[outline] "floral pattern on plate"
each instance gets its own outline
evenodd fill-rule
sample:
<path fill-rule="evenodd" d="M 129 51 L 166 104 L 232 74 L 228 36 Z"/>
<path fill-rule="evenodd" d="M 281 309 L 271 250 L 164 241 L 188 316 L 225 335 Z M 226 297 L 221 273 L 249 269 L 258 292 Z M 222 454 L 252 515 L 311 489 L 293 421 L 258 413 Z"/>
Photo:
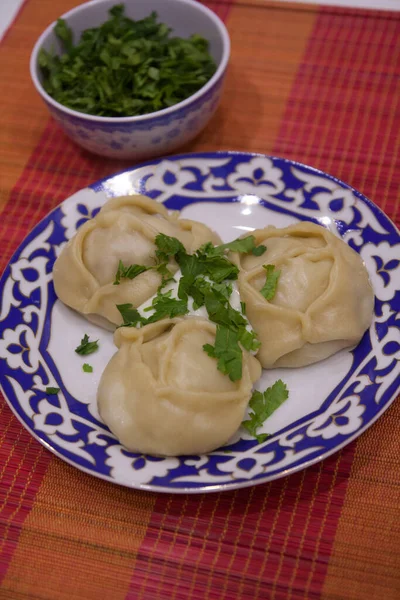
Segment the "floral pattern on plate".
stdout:
<path fill-rule="evenodd" d="M 397 288 L 400 275 L 400 237 L 395 227 L 381 211 L 361 194 L 337 179 L 309 167 L 283 159 L 250 154 L 222 152 L 179 156 L 153 161 L 110 177 L 74 194 L 37 225 L 13 256 L 1 279 L 0 340 L 0 383 L 9 405 L 26 428 L 51 451 L 78 468 L 107 480 L 132 487 L 157 491 L 182 492 L 220 491 L 267 481 L 294 472 L 328 456 L 358 436 L 382 414 L 394 399 L 399 388 L 400 331 L 399 324 L 400 293 Z M 329 228 L 360 253 L 367 266 L 376 296 L 374 322 L 357 348 L 306 370 L 279 370 L 279 376 L 292 378 L 293 384 L 306 391 L 308 382 L 323 391 L 306 397 L 301 411 L 297 410 L 299 402 L 292 398 L 268 422 L 275 433 L 261 445 L 242 430 L 223 448 L 204 456 L 162 458 L 130 453 L 124 449 L 101 421 L 97 412 L 95 392 L 102 370 L 114 351 L 111 334 L 100 330 L 62 305 L 56 298 L 52 283 L 52 267 L 63 246 L 85 220 L 95 215 L 109 196 L 137 193 L 146 194 L 172 209 L 197 211 L 210 225 L 221 222 L 233 232 L 239 218 L 252 226 L 241 228 L 249 231 L 255 226 L 283 220 L 311 220 Z M 80 331 L 100 336 L 101 353 L 94 359 L 94 375 L 82 374 L 79 359 L 72 351 Z M 57 395 L 46 395 L 47 386 L 61 388 Z M 330 370 L 337 374 L 323 387 L 323 381 Z M 278 374 L 270 371 L 263 379 L 264 388 L 271 375 Z"/>

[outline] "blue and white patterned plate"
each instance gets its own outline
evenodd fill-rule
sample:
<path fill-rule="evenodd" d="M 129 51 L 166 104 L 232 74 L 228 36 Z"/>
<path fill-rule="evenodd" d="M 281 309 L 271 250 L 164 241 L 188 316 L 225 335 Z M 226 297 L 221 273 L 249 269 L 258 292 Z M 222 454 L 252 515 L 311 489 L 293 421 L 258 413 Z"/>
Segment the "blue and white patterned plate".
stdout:
<path fill-rule="evenodd" d="M 37 225 L 15 253 L 1 280 L 0 341 L 0 384 L 10 407 L 25 427 L 47 448 L 77 468 L 112 482 L 147 490 L 177 493 L 219 491 L 260 483 L 287 475 L 321 460 L 339 449 L 365 431 L 391 404 L 399 389 L 400 330 L 399 325 L 400 235 L 389 219 L 373 204 L 358 192 L 335 178 L 309 167 L 283 159 L 250 154 L 221 152 L 178 156 L 154 161 L 110 177 L 74 194 Z M 361 254 L 369 271 L 376 297 L 374 322 L 355 351 L 343 351 L 320 363 L 305 368 L 265 371 L 257 387 L 263 389 L 280 377 L 289 385 L 290 399 L 264 423 L 264 430 L 274 435 L 261 445 L 241 429 L 224 448 L 202 456 L 161 458 L 130 453 L 122 447 L 101 421 L 96 408 L 96 388 L 103 369 L 115 350 L 111 334 L 96 327 L 63 305 L 56 298 L 52 282 L 52 267 L 64 244 L 84 221 L 95 215 L 108 196 L 145 193 L 171 209 L 181 209 L 184 217 L 200 220 L 212 226 L 227 241 L 247 231 L 270 224 L 282 226 L 301 220 L 310 220 L 328 227 Z M 91 374 L 82 372 L 83 359 L 74 352 L 84 332 L 100 341 L 100 351 L 89 357 L 95 371 Z M 60 387 L 58 396 L 46 396 L 46 386 Z"/>

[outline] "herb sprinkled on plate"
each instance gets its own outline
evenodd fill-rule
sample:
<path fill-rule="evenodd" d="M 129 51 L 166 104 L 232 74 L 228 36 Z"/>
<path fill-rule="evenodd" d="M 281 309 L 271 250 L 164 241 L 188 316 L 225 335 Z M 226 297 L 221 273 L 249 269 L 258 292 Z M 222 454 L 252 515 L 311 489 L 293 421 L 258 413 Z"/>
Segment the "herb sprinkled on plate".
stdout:
<path fill-rule="evenodd" d="M 87 355 L 92 353 L 98 350 L 99 347 L 98 340 L 90 342 L 89 337 L 86 333 L 81 341 L 80 345 L 75 349 L 75 353 L 82 355 Z"/>

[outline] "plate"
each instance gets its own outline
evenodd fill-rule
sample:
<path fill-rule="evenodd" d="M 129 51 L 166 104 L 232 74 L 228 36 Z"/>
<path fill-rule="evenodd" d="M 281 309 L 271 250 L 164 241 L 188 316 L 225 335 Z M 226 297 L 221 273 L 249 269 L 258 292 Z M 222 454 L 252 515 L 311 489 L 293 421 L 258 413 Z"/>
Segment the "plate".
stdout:
<path fill-rule="evenodd" d="M 269 481 L 292 473 L 323 459 L 353 440 L 376 421 L 396 397 L 400 384 L 398 361 L 400 357 L 399 311 L 400 293 L 396 288 L 400 275 L 400 236 L 394 225 L 374 204 L 348 185 L 318 170 L 285 159 L 244 153 L 221 152 L 183 155 L 152 161 L 99 181 L 71 196 L 38 224 L 15 253 L 1 279 L 0 344 L 0 383 L 6 400 L 17 417 L 36 439 L 51 451 L 79 469 L 108 481 L 136 488 L 161 492 L 190 493 L 228 490 Z M 343 351 L 320 363 L 299 369 L 279 369 L 265 371 L 257 387 L 263 389 L 280 377 L 287 383 L 291 397 L 264 423 L 264 430 L 273 435 L 261 444 L 240 429 L 226 446 L 207 455 L 166 458 L 131 453 L 124 449 L 101 421 L 96 407 L 96 390 L 102 371 L 115 350 L 111 334 L 96 327 L 62 304 L 55 296 L 52 280 L 53 262 L 81 224 L 95 215 L 108 197 L 141 192 L 173 209 L 182 210 L 182 216 L 202 221 L 215 229 L 226 242 L 245 232 L 270 224 L 282 227 L 300 220 L 310 220 L 328 228 L 361 254 L 369 272 L 376 298 L 373 324 L 354 351 Z M 84 333 L 100 341 L 100 350 L 89 357 L 94 373 L 84 373 L 81 368 L 85 358 L 73 352 Z M 58 396 L 45 395 L 46 386 L 60 387 Z"/>

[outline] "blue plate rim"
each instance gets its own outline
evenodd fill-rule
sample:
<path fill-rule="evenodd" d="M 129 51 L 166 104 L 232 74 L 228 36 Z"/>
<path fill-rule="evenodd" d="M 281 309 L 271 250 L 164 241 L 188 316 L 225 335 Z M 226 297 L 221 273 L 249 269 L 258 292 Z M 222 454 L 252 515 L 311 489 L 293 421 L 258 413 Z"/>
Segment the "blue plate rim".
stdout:
<path fill-rule="evenodd" d="M 1 383 L 0 388 L 6 401 L 12 412 L 28 432 L 43 446 L 53 454 L 78 469 L 86 473 L 112 483 L 139 490 L 163 493 L 184 494 L 212 493 L 243 488 L 272 481 L 295 473 L 318 463 L 327 458 L 355 440 L 379 419 L 391 405 L 397 397 L 397 391 L 384 404 L 379 412 L 362 427 L 343 441 L 329 450 L 325 450 L 315 457 L 288 468 L 284 471 L 258 478 L 237 482 L 229 482 L 212 485 L 203 484 L 203 487 L 165 487 L 140 483 L 133 485 L 117 481 L 108 476 L 79 465 L 64 455 L 29 428 L 17 412 L 7 396 Z M 6 265 L 0 277 L 0 286 L 3 287 L 3 281 L 8 270 L 19 254 L 43 223 L 51 219 L 51 215 L 57 211 L 72 195 L 85 189 L 100 190 L 102 184 L 113 179 L 118 175 L 129 172 L 148 166 L 156 165 L 169 160 L 177 161 L 181 159 L 202 158 L 257 157 L 280 161 L 292 166 L 306 169 L 308 171 L 337 183 L 345 189 L 350 190 L 369 207 L 376 216 L 383 217 L 385 221 L 389 222 L 396 234 L 400 237 L 399 230 L 393 221 L 370 199 L 361 192 L 340 179 L 321 170 L 303 163 L 286 158 L 261 153 L 218 150 L 220 151 L 198 152 L 168 155 L 136 164 L 98 180 L 74 192 L 51 210 L 36 224 L 19 244 Z M 205 198 L 198 201 L 207 201 Z"/>

